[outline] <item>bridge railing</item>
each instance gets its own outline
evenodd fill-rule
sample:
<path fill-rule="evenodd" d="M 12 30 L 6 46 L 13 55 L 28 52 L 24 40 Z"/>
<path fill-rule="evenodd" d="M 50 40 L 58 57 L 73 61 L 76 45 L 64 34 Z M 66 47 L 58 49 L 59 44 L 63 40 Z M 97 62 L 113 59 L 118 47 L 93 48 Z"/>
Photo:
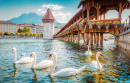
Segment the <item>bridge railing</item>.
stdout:
<path fill-rule="evenodd" d="M 126 31 L 130 30 L 130 15 L 123 23 L 119 28 L 119 33 L 122 33 Z"/>

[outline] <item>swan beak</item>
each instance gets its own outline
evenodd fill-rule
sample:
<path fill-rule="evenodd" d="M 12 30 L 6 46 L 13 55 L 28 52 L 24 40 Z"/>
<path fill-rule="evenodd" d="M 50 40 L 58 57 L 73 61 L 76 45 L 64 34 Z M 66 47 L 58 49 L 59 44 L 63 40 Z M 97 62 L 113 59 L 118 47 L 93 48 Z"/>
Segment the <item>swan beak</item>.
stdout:
<path fill-rule="evenodd" d="M 52 54 L 50 54 L 48 60 L 52 57 Z"/>
<path fill-rule="evenodd" d="M 30 56 L 32 59 L 32 54 Z"/>
<path fill-rule="evenodd" d="M 102 54 L 100 54 L 101 59 L 103 59 Z"/>
<path fill-rule="evenodd" d="M 14 49 L 12 49 L 12 52 L 14 52 Z"/>

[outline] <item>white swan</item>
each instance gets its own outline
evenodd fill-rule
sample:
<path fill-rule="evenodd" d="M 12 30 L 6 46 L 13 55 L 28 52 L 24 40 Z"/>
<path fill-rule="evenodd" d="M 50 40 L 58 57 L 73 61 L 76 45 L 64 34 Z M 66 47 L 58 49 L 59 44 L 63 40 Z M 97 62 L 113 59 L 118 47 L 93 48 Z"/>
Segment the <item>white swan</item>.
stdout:
<path fill-rule="evenodd" d="M 96 57 L 96 61 L 93 61 L 90 63 L 90 67 L 93 67 L 100 70 L 101 71 L 103 71 L 103 67 L 102 66 L 99 62 L 98 57 L 99 55 L 102 59 L 102 53 L 101 52 L 97 52 Z"/>
<path fill-rule="evenodd" d="M 57 57 L 56 53 L 53 52 L 50 56 L 49 54 L 49 59 L 52 57 L 54 57 L 54 61 L 53 65 L 49 74 L 50 76 L 61 77 L 65 77 L 69 76 L 76 75 L 79 73 L 80 73 L 84 70 L 86 66 L 84 66 L 78 69 L 70 68 L 66 68 L 59 71 L 53 74 L 52 74 L 55 69 L 57 62 Z"/>
<path fill-rule="evenodd" d="M 14 52 L 14 62 L 15 64 L 19 63 L 23 63 L 23 64 L 32 62 L 34 59 L 29 57 L 24 57 L 17 61 L 17 59 L 16 48 L 14 48 L 13 47 L 12 52 Z"/>
<path fill-rule="evenodd" d="M 39 63 L 36 65 L 35 66 L 36 62 L 36 56 L 35 52 L 32 52 L 30 56 L 30 57 L 34 56 L 34 61 L 32 65 L 32 69 L 40 69 L 50 67 L 53 65 L 53 61 L 48 60 L 44 60 Z"/>
<path fill-rule="evenodd" d="M 90 45 L 88 45 L 88 51 L 85 52 L 85 54 L 91 56 L 92 54 L 91 50 L 89 50 Z"/>

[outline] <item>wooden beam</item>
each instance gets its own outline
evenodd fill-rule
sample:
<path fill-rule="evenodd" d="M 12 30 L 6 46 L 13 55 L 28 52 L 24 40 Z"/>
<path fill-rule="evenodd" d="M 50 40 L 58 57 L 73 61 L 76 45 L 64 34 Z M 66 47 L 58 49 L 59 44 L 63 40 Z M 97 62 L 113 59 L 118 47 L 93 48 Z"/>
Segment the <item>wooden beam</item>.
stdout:
<path fill-rule="evenodd" d="M 90 44 L 93 45 L 93 33 L 90 33 Z"/>
<path fill-rule="evenodd" d="M 96 33 L 96 44 L 99 45 L 99 33 Z"/>
<path fill-rule="evenodd" d="M 120 19 L 121 18 L 122 8 L 122 2 L 119 3 L 119 7 L 118 18 Z"/>
<path fill-rule="evenodd" d="M 100 33 L 100 44 L 102 47 L 103 43 L 103 33 Z"/>
<path fill-rule="evenodd" d="M 105 12 L 103 15 L 103 19 L 105 19 Z"/>
<path fill-rule="evenodd" d="M 89 37 L 89 33 L 86 33 L 87 40 L 86 44 L 88 45 L 89 43 L 89 39 L 90 39 Z"/>
<path fill-rule="evenodd" d="M 87 22 L 89 19 L 89 9 L 91 8 L 87 8 Z"/>

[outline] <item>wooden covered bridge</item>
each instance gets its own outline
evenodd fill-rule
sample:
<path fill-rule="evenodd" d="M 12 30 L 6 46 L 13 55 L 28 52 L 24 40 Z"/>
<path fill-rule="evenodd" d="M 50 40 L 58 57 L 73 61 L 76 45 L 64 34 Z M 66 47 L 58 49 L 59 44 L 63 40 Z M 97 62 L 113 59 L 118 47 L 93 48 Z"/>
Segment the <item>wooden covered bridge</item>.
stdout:
<path fill-rule="evenodd" d="M 108 33 L 112 34 L 116 36 L 118 36 L 120 32 L 124 31 L 124 27 L 120 28 L 119 28 L 121 25 L 121 14 L 124 9 L 129 9 L 130 7 L 130 1 L 126 0 L 81 0 L 78 6 L 78 8 L 82 6 L 82 9 L 75 14 L 69 21 L 56 35 L 57 39 L 67 41 L 71 41 L 79 43 L 80 39 L 83 38 L 84 42 L 84 43 L 94 45 L 92 44 L 102 45 L 103 43 L 103 33 Z M 116 10 L 118 13 L 118 18 L 114 19 L 107 19 L 106 20 L 105 15 L 109 10 Z M 130 29 L 130 22 L 129 25 L 126 30 Z M 129 18 L 130 20 L 130 17 Z"/>

